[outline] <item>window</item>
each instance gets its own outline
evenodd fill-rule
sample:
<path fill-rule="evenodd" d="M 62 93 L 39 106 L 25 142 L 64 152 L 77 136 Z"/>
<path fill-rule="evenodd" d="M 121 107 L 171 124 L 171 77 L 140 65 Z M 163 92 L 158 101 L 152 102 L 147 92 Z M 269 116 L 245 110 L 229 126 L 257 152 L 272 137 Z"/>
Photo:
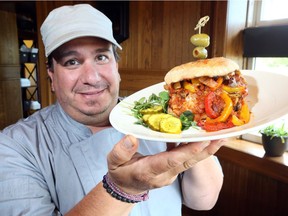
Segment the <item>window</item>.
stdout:
<path fill-rule="evenodd" d="M 253 15 L 254 19 L 252 23 L 254 23 L 254 26 L 275 25 L 278 24 L 283 24 L 288 22 L 288 15 L 287 11 L 288 5 L 288 1 L 286 0 L 258 0 L 254 1 L 255 5 L 254 6 L 254 13 Z"/>
<path fill-rule="evenodd" d="M 253 19 L 249 27 L 244 30 L 244 56 L 248 58 L 248 69 L 269 71 L 283 74 L 288 76 L 288 46 L 286 47 L 288 35 L 288 15 L 287 11 L 288 5 L 288 0 L 264 0 L 260 1 L 254 1 L 254 4 L 248 10 L 253 10 L 252 14 Z M 242 138 L 254 142 L 261 142 L 261 138 L 259 132 L 254 132 L 256 133 L 243 135 Z M 275 124 L 279 127 L 284 122 L 287 129 L 288 125 L 288 115 Z M 251 15 L 251 11 L 247 12 Z"/>

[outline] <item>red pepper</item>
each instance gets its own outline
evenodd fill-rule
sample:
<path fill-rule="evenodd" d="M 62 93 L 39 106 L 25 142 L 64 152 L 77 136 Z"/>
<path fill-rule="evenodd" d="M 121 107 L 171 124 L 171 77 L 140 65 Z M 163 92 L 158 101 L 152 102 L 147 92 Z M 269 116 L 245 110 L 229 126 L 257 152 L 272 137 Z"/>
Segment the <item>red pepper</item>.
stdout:
<path fill-rule="evenodd" d="M 224 122 L 228 119 L 230 115 L 233 110 L 233 103 L 230 97 L 226 93 L 222 92 L 220 95 L 220 96 L 223 100 L 225 104 L 225 106 L 221 113 L 217 118 L 211 119 L 208 117 L 206 118 L 206 122 L 209 123 L 213 123 Z"/>
<path fill-rule="evenodd" d="M 202 129 L 203 129 L 209 132 L 215 131 L 219 131 L 220 130 L 234 127 L 234 124 L 230 121 L 226 122 L 225 122 L 209 123 L 205 122 L 203 126 L 202 125 Z"/>
<path fill-rule="evenodd" d="M 215 101 L 216 96 L 215 92 L 212 91 L 206 95 L 204 103 L 205 103 L 205 111 L 208 117 L 212 118 L 213 119 L 218 117 L 219 116 L 219 112 L 218 114 L 217 112 L 213 110 L 213 101 Z"/>

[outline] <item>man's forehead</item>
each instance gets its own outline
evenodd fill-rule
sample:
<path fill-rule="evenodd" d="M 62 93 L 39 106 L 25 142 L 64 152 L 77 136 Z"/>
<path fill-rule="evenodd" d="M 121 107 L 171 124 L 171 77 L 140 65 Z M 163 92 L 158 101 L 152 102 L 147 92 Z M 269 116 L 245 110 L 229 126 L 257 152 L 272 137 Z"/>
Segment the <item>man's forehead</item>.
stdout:
<path fill-rule="evenodd" d="M 81 46 L 86 44 L 90 44 L 93 43 L 94 45 L 98 45 L 102 47 L 112 47 L 112 43 L 104 39 L 95 37 L 81 37 L 69 41 L 60 46 L 59 48 L 65 48 L 73 46 Z"/>
<path fill-rule="evenodd" d="M 76 54 L 78 49 L 85 45 L 89 45 L 93 50 L 95 52 L 104 52 L 111 51 L 112 53 L 112 46 L 111 42 L 105 40 L 100 38 L 92 37 L 83 37 L 75 39 L 74 39 L 62 45 L 53 52 L 52 55 L 57 58 L 63 57 L 69 55 Z M 93 46 L 95 47 L 91 47 L 91 44 L 95 45 Z"/>

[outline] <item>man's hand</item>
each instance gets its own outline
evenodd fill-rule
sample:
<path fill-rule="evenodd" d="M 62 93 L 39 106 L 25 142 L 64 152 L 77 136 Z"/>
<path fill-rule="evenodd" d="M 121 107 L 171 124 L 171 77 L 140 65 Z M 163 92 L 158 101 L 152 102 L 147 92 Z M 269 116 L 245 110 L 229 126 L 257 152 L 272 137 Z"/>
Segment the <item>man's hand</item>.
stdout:
<path fill-rule="evenodd" d="M 170 150 L 153 155 L 143 156 L 136 152 L 139 144 L 137 139 L 131 135 L 127 135 L 115 145 L 113 149 L 108 156 L 108 173 L 113 182 L 119 186 L 124 191 L 131 194 L 141 193 L 150 189 L 162 187 L 170 184 L 177 178 L 178 174 L 194 166 L 198 162 L 203 160 L 216 153 L 217 151 L 222 145 L 222 141 L 209 141 L 190 143 L 183 143 L 175 147 L 171 148 L 171 144 L 169 149 Z"/>

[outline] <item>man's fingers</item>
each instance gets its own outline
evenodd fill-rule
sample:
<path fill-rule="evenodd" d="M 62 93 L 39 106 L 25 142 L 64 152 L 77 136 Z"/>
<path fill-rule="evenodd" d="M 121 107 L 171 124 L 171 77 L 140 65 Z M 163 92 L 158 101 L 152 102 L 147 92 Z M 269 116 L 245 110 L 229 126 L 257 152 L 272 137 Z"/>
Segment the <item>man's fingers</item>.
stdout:
<path fill-rule="evenodd" d="M 155 166 L 152 166 L 152 171 L 156 173 L 164 173 L 168 171 L 171 175 L 176 175 L 190 168 L 200 161 L 216 153 L 223 144 L 222 140 L 217 140 L 213 141 L 208 141 L 189 143 L 182 143 L 176 147 L 167 152 L 163 152 L 157 155 L 157 159 L 152 157 L 148 159 L 151 161 L 156 160 L 157 164 L 155 162 Z"/>
<path fill-rule="evenodd" d="M 130 161 L 133 156 L 136 152 L 138 148 L 138 141 L 134 136 L 128 135 L 123 138 L 116 144 L 112 150 L 108 155 L 107 159 L 108 161 L 108 165 L 110 170 L 113 170 L 120 166 L 126 162 Z"/>
<path fill-rule="evenodd" d="M 184 162 L 182 166 L 177 169 L 177 172 L 182 172 L 189 169 L 194 166 L 194 165 L 200 161 L 205 159 L 216 153 L 220 148 L 220 147 L 224 145 L 224 141 L 222 140 L 213 140 L 208 146 L 204 148 L 202 152 L 198 156 L 188 160 Z"/>
<path fill-rule="evenodd" d="M 206 146 L 206 150 L 208 154 L 209 155 L 213 155 L 225 144 L 225 140 L 221 139 L 217 140 L 215 140 L 211 141 L 211 143 L 207 148 Z"/>

